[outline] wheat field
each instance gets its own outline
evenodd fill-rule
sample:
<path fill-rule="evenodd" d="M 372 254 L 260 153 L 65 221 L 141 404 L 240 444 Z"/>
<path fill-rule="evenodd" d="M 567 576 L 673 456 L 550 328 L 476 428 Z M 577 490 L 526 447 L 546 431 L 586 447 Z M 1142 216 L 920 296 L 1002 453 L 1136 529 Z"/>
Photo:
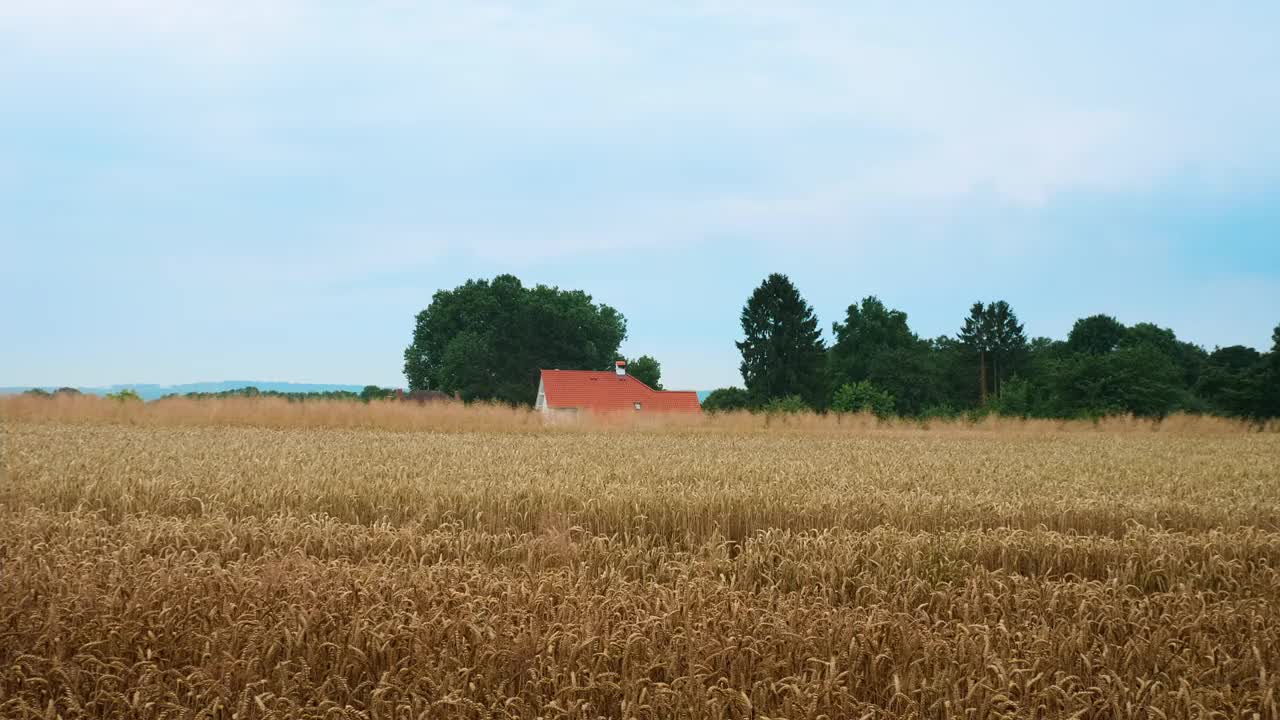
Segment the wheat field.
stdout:
<path fill-rule="evenodd" d="M 869 420 L 723 418 L 663 426 L 580 425 L 545 429 L 527 414 L 502 409 L 293 406 L 232 401 L 130 407 L 89 400 L 0 400 L 0 718 L 1280 718 L 1280 436 L 1218 421 L 938 424 L 928 428 Z"/>

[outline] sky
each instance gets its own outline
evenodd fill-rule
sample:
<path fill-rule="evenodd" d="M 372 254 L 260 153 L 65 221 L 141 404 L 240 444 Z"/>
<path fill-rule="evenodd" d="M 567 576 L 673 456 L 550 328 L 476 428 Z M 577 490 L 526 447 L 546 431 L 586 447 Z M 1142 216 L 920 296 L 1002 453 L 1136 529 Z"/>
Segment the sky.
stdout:
<path fill-rule="evenodd" d="M 827 335 L 850 303 L 872 294 L 903 312 L 920 336 L 954 334 L 973 301 L 1007 299 L 1033 336 L 1065 337 L 1075 319 L 1104 311 L 1127 323 L 1154 322 L 1208 348 L 1237 344 L 1266 349 L 1280 313 L 1280 15 L 1276 2 L 819 3 L 703 0 L 462 2 L 387 0 L 6 0 L 0 11 L 0 386 L 191 382 L 241 378 L 403 386 L 402 364 L 415 316 L 438 290 L 497 273 L 585 292 L 625 313 L 629 334 L 622 351 L 658 357 L 666 387 L 704 389 L 739 383 L 740 307 L 769 272 L 785 272 L 814 306 Z"/>

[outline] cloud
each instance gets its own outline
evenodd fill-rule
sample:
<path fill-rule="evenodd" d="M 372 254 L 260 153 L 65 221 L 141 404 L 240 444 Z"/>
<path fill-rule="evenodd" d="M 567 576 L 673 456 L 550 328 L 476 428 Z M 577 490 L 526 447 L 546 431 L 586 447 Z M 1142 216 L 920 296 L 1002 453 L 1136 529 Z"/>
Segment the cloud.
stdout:
<path fill-rule="evenodd" d="M 148 144 L 183 164 L 82 166 L 108 192 L 124 178 L 161 187 L 209 177 L 273 191 L 292 182 L 328 177 L 379 190 L 376 218 L 356 206 L 338 225 L 393 228 L 392 236 L 419 235 L 484 257 L 661 243 L 700 242 L 727 236 L 779 237 L 803 227 L 809 236 L 870 234 L 887 219 L 945 216 L 966 203 L 1037 210 L 1073 193 L 1143 194 L 1181 174 L 1216 177 L 1225 189 L 1275 167 L 1264 128 L 1280 111 L 1274 92 L 1230 76 L 1277 55 L 1247 29 L 1216 19 L 1214 52 L 1184 59 L 1170 50 L 1187 40 L 1184 10 L 1153 19 L 1096 5 L 1073 14 L 1057 11 L 850 10 L 831 5 L 746 2 L 653 3 L 629 9 L 584 2 L 515 3 L 377 2 L 342 6 L 290 0 L 50 0 L 0 7 L 0 43 L 52 76 L 52 90 L 13 81 L 15 92 L 79 98 L 111 142 Z M 691 181 L 687 171 L 731 155 L 747 158 L 722 179 Z M 1259 109 L 1227 118 L 1252 87 Z M 627 171 L 661 156 L 687 159 L 643 172 Z M 1108 25 L 1087 38 L 1073 36 L 1088 17 Z M 530 176 L 524 188 L 502 187 L 503 173 Z M 85 79 L 53 68 L 102 66 Z M 455 208 L 468 205 L 503 209 L 464 215 Z M 518 208 L 535 205 L 553 209 L 528 215 Z M 559 152 L 530 159 L 529 147 Z M 1139 39 L 1144 22 L 1162 31 Z M 1184 73 L 1187 87 L 1166 79 Z"/>

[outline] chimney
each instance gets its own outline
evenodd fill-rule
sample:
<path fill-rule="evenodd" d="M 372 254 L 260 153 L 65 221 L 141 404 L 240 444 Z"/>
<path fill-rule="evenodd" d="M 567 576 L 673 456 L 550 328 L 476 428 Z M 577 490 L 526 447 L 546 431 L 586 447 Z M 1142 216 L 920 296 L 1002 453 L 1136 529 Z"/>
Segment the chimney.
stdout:
<path fill-rule="evenodd" d="M 626 364 L 625 360 L 617 360 L 615 363 L 615 369 L 617 377 L 625 377 L 626 373 Z"/>

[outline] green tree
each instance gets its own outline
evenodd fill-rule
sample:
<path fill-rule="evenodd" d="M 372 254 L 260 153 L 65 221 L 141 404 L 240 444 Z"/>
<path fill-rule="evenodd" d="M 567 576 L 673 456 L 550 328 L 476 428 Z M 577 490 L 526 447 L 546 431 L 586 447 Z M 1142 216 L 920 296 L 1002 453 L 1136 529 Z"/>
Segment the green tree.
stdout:
<path fill-rule="evenodd" d="M 847 383 L 838 388 L 834 394 L 831 406 L 832 410 L 839 413 L 871 412 L 881 419 L 888 417 L 894 413 L 896 403 L 892 394 L 877 387 L 872 383 L 867 381 L 861 381 L 854 383 Z"/>
<path fill-rule="evenodd" d="M 1071 356 L 1065 342 L 1037 336 L 1029 342 L 1023 367 L 1024 373 L 1018 376 L 1019 386 L 1015 391 L 1020 395 L 1013 399 L 1011 406 L 1001 402 L 997 408 L 1001 413 L 1039 417 L 1062 417 L 1071 414 L 1063 405 L 1055 381 L 1057 371 L 1061 363 Z M 1010 391 L 1009 385 L 1013 378 L 1006 382 L 1005 392 Z"/>
<path fill-rule="evenodd" d="M 947 404 L 952 399 L 947 395 L 942 362 L 946 357 L 931 352 L 930 343 L 918 341 L 912 345 L 884 350 L 875 356 L 869 366 L 866 381 L 883 390 L 894 400 L 894 413 L 904 416 L 919 416 L 926 408 Z"/>
<path fill-rule="evenodd" d="M 992 389 L 998 399 L 1001 395 L 1003 378 L 1015 369 L 1026 353 L 1027 341 L 1023 328 L 1016 315 L 1006 301 L 1000 300 L 990 304 L 986 307 L 982 321 L 985 326 L 985 335 L 992 363 Z"/>
<path fill-rule="evenodd" d="M 359 394 L 360 399 L 365 402 L 368 402 L 390 398 L 394 395 L 394 390 L 389 388 L 383 388 L 376 385 L 368 385 L 363 388 Z"/>
<path fill-rule="evenodd" d="M 988 312 L 983 302 L 975 302 L 971 307 L 969 316 L 965 319 L 958 334 L 959 342 L 972 353 L 977 354 L 979 361 L 978 373 L 979 393 L 979 403 L 984 406 L 987 402 L 988 386 L 987 357 L 993 346 Z"/>
<path fill-rule="evenodd" d="M 1220 367 L 1236 372 L 1243 372 L 1255 366 L 1263 357 L 1256 349 L 1241 345 L 1235 345 L 1215 349 L 1208 357 L 1208 363 L 1212 366 Z"/>
<path fill-rule="evenodd" d="M 130 401 L 142 401 L 141 396 L 134 390 L 130 388 L 126 388 L 114 393 L 108 393 L 106 396 L 107 399 L 123 402 Z"/>
<path fill-rule="evenodd" d="M 796 395 L 812 406 L 823 404 L 825 350 L 817 320 L 812 308 L 785 275 L 775 273 L 770 275 L 751 295 L 741 312 L 741 325 L 745 338 L 736 344 L 742 355 L 740 369 L 748 392 L 754 403 L 762 405 L 770 400 Z"/>
<path fill-rule="evenodd" d="M 1152 323 L 1142 322 L 1128 328 L 1119 343 L 1119 347 L 1130 347 L 1144 344 L 1155 348 L 1175 362 L 1182 370 L 1184 387 L 1190 388 L 1195 386 L 1208 358 L 1208 354 L 1201 346 L 1179 340 L 1171 329 L 1163 328 Z"/>
<path fill-rule="evenodd" d="M 987 304 L 976 302 L 971 306 L 969 315 L 964 321 L 958 335 L 961 345 L 967 349 L 971 356 L 976 354 L 978 359 L 979 404 L 986 405 L 992 391 L 998 398 L 1004 377 L 1015 370 L 1017 364 L 1024 358 L 1027 348 L 1027 341 L 1022 325 L 1008 303 L 1004 299 Z"/>
<path fill-rule="evenodd" d="M 1032 387 L 1028 381 L 1018 376 L 1012 376 L 1003 383 L 1002 391 L 993 406 L 996 412 L 1002 416 L 1027 417 L 1032 414 Z"/>
<path fill-rule="evenodd" d="M 773 398 L 762 406 L 762 411 L 770 415 L 783 414 L 794 414 L 806 412 L 810 412 L 813 408 L 801 396 L 792 394 L 788 396 Z"/>
<path fill-rule="evenodd" d="M 43 389 L 39 388 L 30 388 L 21 394 L 42 397 L 51 397 L 51 393 Z"/>
<path fill-rule="evenodd" d="M 746 390 L 736 387 L 715 389 L 702 401 L 701 406 L 705 412 L 727 412 L 751 409 L 751 399 Z"/>
<path fill-rule="evenodd" d="M 1252 348 L 1237 345 L 1217 349 L 1210 354 L 1196 386 L 1196 394 L 1207 402 L 1214 411 L 1229 416 L 1251 418 L 1259 418 L 1268 414 L 1265 405 L 1267 377 L 1267 365 L 1262 354 Z"/>
<path fill-rule="evenodd" d="M 589 294 L 540 285 L 528 289 L 513 275 L 501 275 L 490 280 L 470 280 L 455 289 L 436 291 L 429 306 L 417 315 L 411 344 L 406 348 L 404 370 L 410 390 L 437 390 L 452 394 L 458 391 L 465 400 L 493 399 L 511 403 L 531 404 L 535 397 L 540 368 L 598 369 L 610 366 L 626 333 L 625 318 L 611 306 L 595 303 Z"/>
<path fill-rule="evenodd" d="M 973 391 L 973 349 L 956 337 L 943 335 L 927 342 L 927 358 L 933 374 L 931 393 L 937 398 L 926 404 L 925 409 L 932 411 L 942 408 L 957 410 L 976 405 L 978 397 Z"/>
<path fill-rule="evenodd" d="M 892 412 L 902 415 L 917 415 L 928 407 L 947 403 L 940 359 L 934 356 L 930 343 L 919 338 L 909 329 L 907 313 L 886 307 L 876 296 L 870 296 L 847 308 L 845 323 L 834 323 L 832 327 L 835 341 L 828 354 L 830 383 L 838 388 L 868 381 L 895 400 Z"/>
<path fill-rule="evenodd" d="M 506 364 L 495 347 L 491 337 L 479 331 L 465 330 L 452 337 L 445 348 L 437 376 L 439 385 L 433 388 L 450 394 L 457 393 L 466 401 L 485 399 L 498 399 L 514 403 L 520 402 L 519 388 L 510 387 L 509 379 L 504 379 L 502 367 Z"/>
<path fill-rule="evenodd" d="M 1074 353 L 1103 354 L 1115 350 L 1127 336 L 1126 327 L 1112 316 L 1097 314 L 1076 321 L 1068 335 L 1067 344 L 1069 351 Z"/>
<path fill-rule="evenodd" d="M 829 354 L 830 369 L 832 382 L 839 385 L 867 380 L 871 365 L 880 354 L 893 349 L 912 348 L 920 342 L 907 325 L 907 313 L 886 307 L 876 296 L 868 296 L 859 303 L 848 306 L 844 323 L 832 323 L 834 341 Z"/>
<path fill-rule="evenodd" d="M 661 364 L 655 359 L 647 354 L 631 360 L 627 360 L 627 372 L 654 390 L 662 390 L 661 380 Z"/>
<path fill-rule="evenodd" d="M 1260 404 L 1260 416 L 1271 418 L 1280 417 L 1280 325 L 1277 325 L 1272 335 L 1273 345 L 1264 362 L 1264 371 L 1262 385 L 1262 398 Z"/>
<path fill-rule="evenodd" d="M 1166 356 L 1150 346 L 1140 345 L 1099 354 L 1086 352 L 1074 353 L 1054 364 L 1051 370 L 1053 388 L 1055 392 L 1055 409 L 1063 416 L 1095 416 L 1126 413 L 1148 417 L 1163 417 L 1185 405 L 1188 394 L 1182 389 L 1180 369 Z"/>

